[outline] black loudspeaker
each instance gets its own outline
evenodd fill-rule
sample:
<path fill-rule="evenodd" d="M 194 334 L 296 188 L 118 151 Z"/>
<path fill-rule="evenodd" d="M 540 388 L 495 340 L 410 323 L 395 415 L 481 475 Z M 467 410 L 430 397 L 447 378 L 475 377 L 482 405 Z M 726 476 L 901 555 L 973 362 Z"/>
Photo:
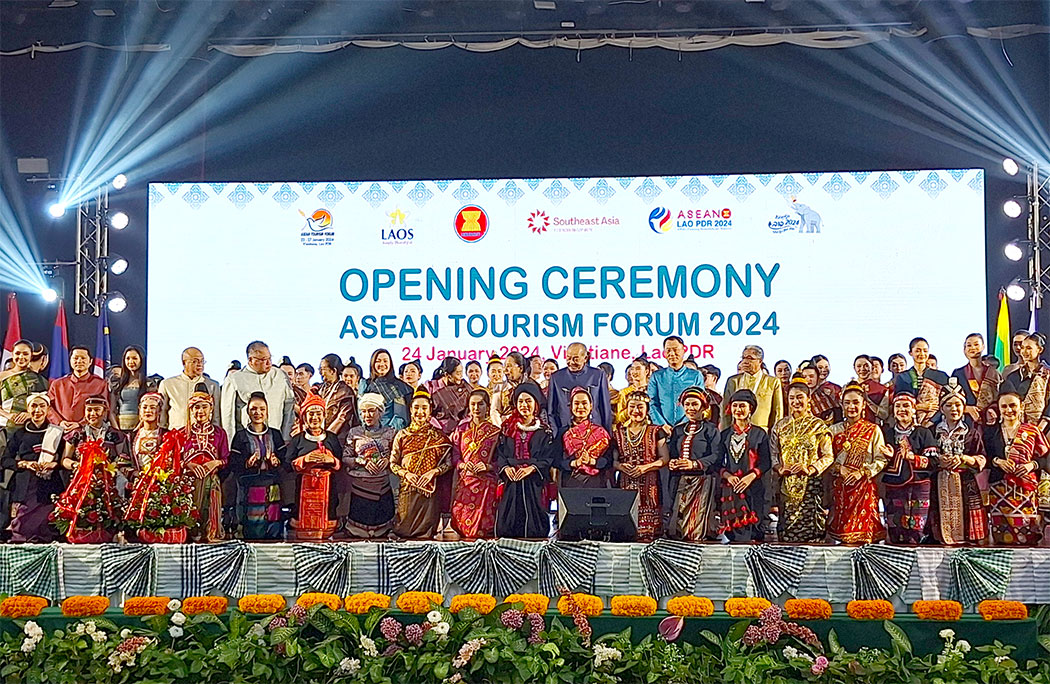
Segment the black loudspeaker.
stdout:
<path fill-rule="evenodd" d="M 599 541 L 628 542 L 635 541 L 637 536 L 638 508 L 637 492 L 611 488 L 561 488 L 558 494 L 558 537 L 563 540 L 578 540 L 587 539 Z"/>

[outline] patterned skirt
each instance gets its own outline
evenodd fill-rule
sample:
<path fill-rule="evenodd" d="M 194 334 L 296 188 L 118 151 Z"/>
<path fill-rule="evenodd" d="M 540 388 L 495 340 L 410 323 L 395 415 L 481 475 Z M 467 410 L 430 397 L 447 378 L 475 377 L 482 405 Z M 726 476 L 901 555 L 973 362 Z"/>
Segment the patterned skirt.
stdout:
<path fill-rule="evenodd" d="M 885 505 L 889 542 L 893 544 L 920 544 L 926 533 L 927 518 L 929 513 L 931 484 L 929 480 L 923 480 L 896 487 L 887 485 Z"/>
<path fill-rule="evenodd" d="M 1042 538 L 1042 517 L 1039 512 L 1037 490 L 1027 491 L 1023 488 L 1004 479 L 991 484 L 989 488 L 991 532 L 996 545 L 1037 546 Z"/>
<path fill-rule="evenodd" d="M 783 542 L 806 543 L 818 543 L 823 541 L 825 536 L 827 516 L 823 503 L 823 481 L 821 476 L 789 475 L 781 477 L 780 490 L 780 513 L 777 531 L 778 539 Z"/>
<path fill-rule="evenodd" d="M 851 486 L 846 486 L 841 477 L 836 477 L 832 485 L 832 505 L 828 527 L 829 537 L 844 544 L 860 544 L 873 543 L 885 538 L 886 532 L 880 516 L 877 486 L 874 480 L 866 477 Z"/>

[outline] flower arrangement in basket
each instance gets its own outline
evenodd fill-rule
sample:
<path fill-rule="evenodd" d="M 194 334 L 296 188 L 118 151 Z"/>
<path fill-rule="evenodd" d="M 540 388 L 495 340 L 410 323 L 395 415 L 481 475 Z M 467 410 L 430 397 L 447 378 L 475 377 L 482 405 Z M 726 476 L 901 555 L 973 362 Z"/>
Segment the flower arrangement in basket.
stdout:
<path fill-rule="evenodd" d="M 117 464 L 110 461 L 107 453 L 99 440 L 87 440 L 78 445 L 76 452 L 80 462 L 66 491 L 52 497 L 56 505 L 49 515 L 49 522 L 72 543 L 98 543 L 110 540 L 111 536 L 121 525 L 121 502 L 114 485 Z"/>
<path fill-rule="evenodd" d="M 128 504 L 125 516 L 126 524 L 136 531 L 140 540 L 149 543 L 185 543 L 187 530 L 200 516 L 193 503 L 194 479 L 182 470 L 181 455 L 183 444 L 180 430 L 167 433 L 149 469 L 136 480 Z"/>

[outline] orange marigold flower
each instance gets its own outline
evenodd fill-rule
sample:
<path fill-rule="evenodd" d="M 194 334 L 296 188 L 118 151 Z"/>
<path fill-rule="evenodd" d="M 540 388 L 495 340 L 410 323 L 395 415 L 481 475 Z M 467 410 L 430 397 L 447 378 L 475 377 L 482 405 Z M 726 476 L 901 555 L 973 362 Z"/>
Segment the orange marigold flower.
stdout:
<path fill-rule="evenodd" d="M 667 603 L 667 611 L 673 615 L 684 617 L 708 617 L 712 615 L 714 611 L 714 607 L 712 601 L 706 597 L 688 596 L 682 596 L 669 599 Z"/>
<path fill-rule="evenodd" d="M 847 613 L 851 618 L 859 620 L 885 620 L 892 619 L 895 614 L 895 610 L 890 602 L 883 600 L 854 600 L 847 603 Z"/>
<path fill-rule="evenodd" d="M 986 620 L 1022 620 L 1028 618 L 1028 610 L 1025 604 L 1015 601 L 993 600 L 986 600 L 979 603 L 977 607 L 978 612 Z"/>
<path fill-rule="evenodd" d="M 631 616 L 635 617 L 650 616 L 656 612 L 657 606 L 656 600 L 648 596 L 638 595 L 619 595 L 611 598 L 610 605 L 612 614 L 618 616 Z"/>
<path fill-rule="evenodd" d="M 444 600 L 441 594 L 430 592 L 409 591 L 401 594 L 396 601 L 396 605 L 399 610 L 408 613 L 423 614 L 429 612 L 433 606 L 441 607 Z"/>
<path fill-rule="evenodd" d="M 241 612 L 252 614 L 272 614 L 284 609 L 286 604 L 285 597 L 275 594 L 255 594 L 242 597 L 238 602 L 238 607 Z"/>
<path fill-rule="evenodd" d="M 912 612 L 920 618 L 925 620 L 956 621 L 960 619 L 962 615 L 962 606 L 959 602 L 947 600 L 919 600 L 912 603 Z"/>
<path fill-rule="evenodd" d="M 737 618 L 758 618 L 762 612 L 771 606 L 771 602 L 766 599 L 757 597 L 744 598 L 736 597 L 725 600 L 725 612 L 731 616 Z"/>
<path fill-rule="evenodd" d="M 326 605 L 333 610 L 338 610 L 342 605 L 342 601 L 337 595 L 329 593 L 313 592 L 302 594 L 297 600 L 296 604 L 303 608 L 308 609 L 317 604 L 322 604 Z"/>
<path fill-rule="evenodd" d="M 450 613 L 456 614 L 461 610 L 468 607 L 472 608 L 481 614 L 489 614 L 495 607 L 497 602 L 494 596 L 487 594 L 461 594 L 452 597 L 449 608 Z"/>
<path fill-rule="evenodd" d="M 168 612 L 167 606 L 170 601 L 170 597 L 160 597 L 151 596 L 147 597 L 131 597 L 126 599 L 123 608 L 124 615 L 133 616 L 162 615 Z"/>
<path fill-rule="evenodd" d="M 524 593 L 520 594 L 512 594 L 506 597 L 504 602 L 508 604 L 522 603 L 524 612 L 541 614 L 546 613 L 549 607 L 550 599 L 545 595 L 529 593 Z"/>
<path fill-rule="evenodd" d="M 362 592 L 345 597 L 345 608 L 348 612 L 356 614 L 367 614 L 372 607 L 377 607 L 383 610 L 389 610 L 391 603 L 391 597 L 384 594 L 372 592 Z"/>
<path fill-rule="evenodd" d="M 15 619 L 26 617 L 35 617 L 39 615 L 43 608 L 47 607 L 49 601 L 45 598 L 28 595 L 16 595 L 5 598 L 0 603 L 0 617 Z"/>
<path fill-rule="evenodd" d="M 216 615 L 220 615 L 226 613 L 228 609 L 228 598 L 219 596 L 199 596 L 197 597 L 189 597 L 184 600 L 182 604 L 182 612 L 188 615 L 194 615 L 202 613 L 212 613 Z"/>
<path fill-rule="evenodd" d="M 107 597 L 95 596 L 70 596 L 62 602 L 61 609 L 64 616 L 71 617 L 80 617 L 95 616 L 103 614 L 111 603 Z"/>
<path fill-rule="evenodd" d="M 828 620 L 832 615 L 832 609 L 831 605 L 828 601 L 821 599 L 788 599 L 785 604 L 785 611 L 790 619 L 799 620 Z"/>
<path fill-rule="evenodd" d="M 585 616 L 590 617 L 598 616 L 602 613 L 604 606 L 600 597 L 588 594 L 576 593 L 571 595 L 580 610 Z M 570 615 L 571 613 L 568 600 L 566 596 L 561 596 L 558 601 L 557 606 L 560 614 L 565 615 Z"/>

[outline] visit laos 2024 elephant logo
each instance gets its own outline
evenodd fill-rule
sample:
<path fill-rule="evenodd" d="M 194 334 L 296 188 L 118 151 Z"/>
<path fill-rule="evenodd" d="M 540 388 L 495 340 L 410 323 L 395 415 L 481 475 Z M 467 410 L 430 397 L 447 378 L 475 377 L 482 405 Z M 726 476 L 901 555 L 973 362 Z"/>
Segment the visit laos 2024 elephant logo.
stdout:
<path fill-rule="evenodd" d="M 817 211 L 805 204 L 799 202 L 796 198 L 792 198 L 789 203 L 788 209 L 786 213 L 776 215 L 768 223 L 769 229 L 774 233 L 782 233 L 790 231 L 796 231 L 801 234 L 816 234 L 821 232 L 822 224 L 821 216 Z"/>

